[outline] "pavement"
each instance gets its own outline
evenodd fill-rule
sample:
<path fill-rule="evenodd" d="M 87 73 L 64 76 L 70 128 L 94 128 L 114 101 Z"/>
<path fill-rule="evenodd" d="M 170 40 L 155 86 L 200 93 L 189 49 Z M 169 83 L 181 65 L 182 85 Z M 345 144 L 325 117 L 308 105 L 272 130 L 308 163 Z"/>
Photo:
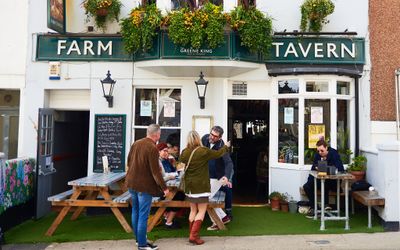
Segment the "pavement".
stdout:
<path fill-rule="evenodd" d="M 383 233 L 369 233 L 336 234 L 314 235 L 287 235 L 265 236 L 218 237 L 201 237 L 206 241 L 204 245 L 196 246 L 189 243 L 187 238 L 176 238 L 160 239 L 155 242 L 159 247 L 160 250 L 184 250 L 225 249 L 229 250 L 272 249 L 346 249 L 354 250 L 359 249 L 377 249 L 382 250 L 387 249 L 400 250 L 400 232 L 387 232 Z M 81 250 L 126 249 L 136 249 L 134 240 L 109 240 L 105 241 L 91 241 L 77 242 L 41 244 L 13 244 L 0 246 L 0 250 L 37 250 L 41 249 L 52 250 Z"/>

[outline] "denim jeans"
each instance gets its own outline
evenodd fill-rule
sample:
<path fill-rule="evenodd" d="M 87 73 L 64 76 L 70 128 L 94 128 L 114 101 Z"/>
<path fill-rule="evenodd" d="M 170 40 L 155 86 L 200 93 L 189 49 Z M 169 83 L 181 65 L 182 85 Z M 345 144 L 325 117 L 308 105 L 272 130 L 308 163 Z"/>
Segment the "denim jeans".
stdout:
<path fill-rule="evenodd" d="M 151 207 L 152 197 L 150 194 L 142 192 L 137 192 L 133 189 L 129 189 L 132 199 L 132 225 L 137 242 L 139 247 L 145 247 L 147 244 L 147 239 L 146 235 L 147 231 L 147 223 Z"/>

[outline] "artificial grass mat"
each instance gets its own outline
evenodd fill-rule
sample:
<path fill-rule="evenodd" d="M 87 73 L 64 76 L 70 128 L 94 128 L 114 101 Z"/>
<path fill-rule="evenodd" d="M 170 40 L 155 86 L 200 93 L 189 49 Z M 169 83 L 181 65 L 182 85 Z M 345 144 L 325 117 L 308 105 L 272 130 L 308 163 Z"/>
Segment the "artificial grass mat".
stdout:
<path fill-rule="evenodd" d="M 268 235 L 309 234 L 331 234 L 354 233 L 363 233 L 384 232 L 383 228 L 380 225 L 376 216 L 374 216 L 372 229 L 367 229 L 367 214 L 366 210 L 358 210 L 355 215 L 350 215 L 350 230 L 344 230 L 345 221 L 326 221 L 326 231 L 320 231 L 320 221 L 306 218 L 305 215 L 280 212 L 274 212 L 268 207 L 233 207 L 234 218 L 227 226 L 228 230 L 220 231 L 207 231 L 206 228 L 212 224 L 207 217 L 202 226 L 201 236 L 235 236 Z M 70 215 L 67 215 L 52 236 L 49 237 L 44 235 L 57 215 L 55 212 L 38 220 L 30 220 L 19 225 L 5 232 L 5 244 L 50 242 L 62 242 L 96 240 L 104 240 L 133 239 L 132 233 L 126 233 L 113 214 L 89 216 L 83 214 L 75 221 L 70 221 Z M 187 215 L 183 218 L 177 218 L 183 228 L 176 230 L 168 230 L 162 224 L 154 228 L 152 232 L 148 234 L 148 238 L 155 240 L 160 238 L 183 237 L 188 237 L 188 230 Z M 128 222 L 130 222 L 130 214 L 126 213 L 125 216 Z"/>

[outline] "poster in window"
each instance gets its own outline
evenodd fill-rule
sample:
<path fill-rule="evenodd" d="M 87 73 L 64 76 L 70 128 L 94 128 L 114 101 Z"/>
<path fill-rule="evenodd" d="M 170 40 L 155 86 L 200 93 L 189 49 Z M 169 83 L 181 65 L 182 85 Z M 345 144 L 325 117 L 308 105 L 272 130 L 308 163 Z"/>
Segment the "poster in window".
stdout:
<path fill-rule="evenodd" d="M 62 34 L 65 33 L 65 0 L 48 0 L 47 24 L 48 28 L 49 28 Z"/>
<path fill-rule="evenodd" d="M 323 123 L 323 107 L 311 107 L 311 123 L 315 124 L 319 124 Z"/>
<path fill-rule="evenodd" d="M 163 105 L 164 111 L 164 117 L 175 117 L 175 102 L 173 101 L 164 101 Z"/>
<path fill-rule="evenodd" d="M 233 125 L 234 132 L 236 136 L 235 138 L 239 139 L 243 139 L 242 127 L 242 123 L 240 122 L 235 122 Z"/>
<path fill-rule="evenodd" d="M 308 148 L 316 148 L 316 144 L 322 137 L 325 138 L 325 125 L 310 125 L 312 124 L 308 125 Z"/>
<path fill-rule="evenodd" d="M 152 104 L 151 100 L 141 100 L 140 103 L 140 116 L 147 117 L 151 117 L 152 109 Z"/>
<path fill-rule="evenodd" d="M 284 110 L 284 124 L 293 124 L 294 122 L 294 108 L 292 107 L 285 107 Z"/>

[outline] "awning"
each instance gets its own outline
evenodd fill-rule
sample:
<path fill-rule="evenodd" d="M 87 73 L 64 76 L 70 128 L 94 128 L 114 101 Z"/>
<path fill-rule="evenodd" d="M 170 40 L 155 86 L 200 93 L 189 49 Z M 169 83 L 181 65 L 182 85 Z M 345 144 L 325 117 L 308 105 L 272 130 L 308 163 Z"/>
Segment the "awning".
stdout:
<path fill-rule="evenodd" d="M 343 65 L 335 65 L 313 64 L 286 64 L 270 63 L 272 64 L 267 63 L 266 66 L 269 75 L 272 76 L 289 75 L 312 74 L 320 74 L 343 75 L 353 77 L 361 77 L 363 70 L 363 64 Z"/>

